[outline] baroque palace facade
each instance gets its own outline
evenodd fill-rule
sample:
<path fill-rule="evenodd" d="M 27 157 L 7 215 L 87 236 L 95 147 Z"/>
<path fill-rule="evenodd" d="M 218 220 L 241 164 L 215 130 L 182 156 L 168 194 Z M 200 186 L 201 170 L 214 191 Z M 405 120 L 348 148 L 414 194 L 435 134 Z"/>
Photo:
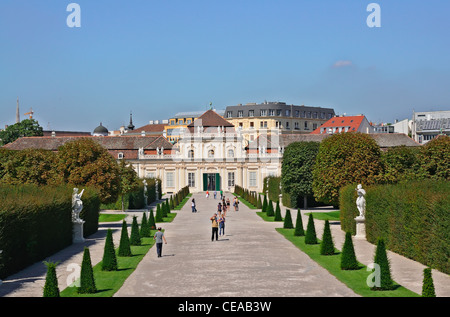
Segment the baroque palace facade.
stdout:
<path fill-rule="evenodd" d="M 237 127 L 212 110 L 208 110 L 192 122 L 183 130 L 177 143 L 173 144 L 162 135 L 141 133 L 110 136 L 106 128 L 101 125 L 95 129 L 93 136 L 61 136 L 55 135 L 39 137 L 23 137 L 3 147 L 8 149 L 19 150 L 32 148 L 57 151 L 59 146 L 82 137 L 90 137 L 107 149 L 116 160 L 125 160 L 134 167 L 139 177 L 159 178 L 162 182 L 162 192 L 167 193 L 173 193 L 188 185 L 191 192 L 216 191 L 234 191 L 234 186 L 238 185 L 251 191 L 262 192 L 264 178 L 268 176 L 280 176 L 283 152 L 286 147 L 293 142 L 302 141 L 311 141 L 320 142 L 331 134 L 318 134 L 288 133 L 280 129 L 270 129 L 262 128 L 258 129 L 258 133 L 252 141 L 246 139 L 241 128 Z M 391 134 L 370 134 L 375 140 L 382 150 L 397 146 L 419 146 L 419 144 L 404 134 L 395 133 Z"/>

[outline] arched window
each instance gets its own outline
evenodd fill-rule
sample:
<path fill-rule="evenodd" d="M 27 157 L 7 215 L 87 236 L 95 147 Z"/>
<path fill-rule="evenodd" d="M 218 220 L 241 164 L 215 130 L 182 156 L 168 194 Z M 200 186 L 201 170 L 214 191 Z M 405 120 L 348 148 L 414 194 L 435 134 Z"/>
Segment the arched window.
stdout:
<path fill-rule="evenodd" d="M 194 158 L 194 149 L 193 151 L 192 149 L 188 151 L 188 158 Z"/>
<path fill-rule="evenodd" d="M 232 149 L 228 149 L 228 157 L 230 158 L 234 158 L 234 150 Z"/>
<path fill-rule="evenodd" d="M 208 151 L 208 158 L 214 158 L 214 150 L 212 149 Z"/>

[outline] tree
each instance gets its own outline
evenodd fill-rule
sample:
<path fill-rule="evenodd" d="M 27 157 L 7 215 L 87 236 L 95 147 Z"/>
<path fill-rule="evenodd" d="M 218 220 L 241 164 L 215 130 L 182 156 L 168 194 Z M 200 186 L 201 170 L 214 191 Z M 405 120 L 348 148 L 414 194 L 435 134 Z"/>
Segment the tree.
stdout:
<path fill-rule="evenodd" d="M 288 210 L 287 208 L 285 217 L 284 221 L 283 228 L 290 229 L 294 228 L 293 227 L 292 219 L 291 214 L 289 208 Z"/>
<path fill-rule="evenodd" d="M 309 215 L 309 216 L 306 233 L 305 236 L 305 244 L 318 244 L 317 239 L 314 222 L 313 217 L 311 212 Z"/>
<path fill-rule="evenodd" d="M 17 139 L 22 137 L 43 136 L 43 129 L 36 120 L 32 119 L 25 119 L 18 123 L 8 126 L 4 131 L 0 131 L 0 146 L 13 142 Z"/>
<path fill-rule="evenodd" d="M 283 190 L 286 193 L 298 203 L 299 203 L 299 198 L 303 197 L 303 208 L 307 208 L 307 197 L 313 195 L 313 190 L 312 186 L 313 178 L 312 172 L 317 154 L 319 149 L 320 143 L 316 142 L 294 142 L 287 146 L 283 154 L 281 181 Z"/>
<path fill-rule="evenodd" d="M 120 191 L 119 195 L 121 196 L 122 206 L 122 211 L 124 211 L 124 196 L 132 192 L 137 191 L 139 187 L 138 182 L 138 177 L 136 172 L 131 164 L 127 165 L 125 160 L 122 159 L 118 165 L 119 174 L 120 182 Z"/>
<path fill-rule="evenodd" d="M 433 281 L 432 276 L 431 268 L 425 268 L 423 271 L 423 278 L 422 293 L 422 297 L 436 297 L 436 295 Z"/>
<path fill-rule="evenodd" d="M 420 149 L 418 156 L 419 173 L 420 175 L 428 178 L 444 180 L 450 180 L 450 136 L 441 135 L 436 138 L 430 141 Z"/>
<path fill-rule="evenodd" d="M 142 237 L 150 237 L 150 229 L 146 214 L 146 212 L 144 212 L 142 218 L 141 222 L 140 235 Z"/>
<path fill-rule="evenodd" d="M 379 276 L 380 284 L 372 287 L 372 290 L 389 290 L 393 289 L 393 281 L 391 277 L 390 266 L 389 260 L 387 256 L 386 248 L 385 246 L 384 239 L 379 238 L 377 242 L 376 251 L 374 258 L 374 263 L 379 264 Z"/>
<path fill-rule="evenodd" d="M 412 147 L 401 146 L 397 147 L 391 148 L 386 151 L 381 153 L 381 161 L 383 168 L 383 172 L 379 180 L 380 183 L 396 183 L 400 181 L 407 180 L 413 180 L 418 178 L 418 155 L 420 148 Z"/>
<path fill-rule="evenodd" d="M 320 247 L 320 254 L 323 255 L 333 255 L 334 253 L 334 245 L 330 228 L 329 220 L 325 220 L 324 230 Z"/>
<path fill-rule="evenodd" d="M 359 265 L 356 258 L 353 244 L 352 240 L 352 236 L 351 232 L 347 232 L 346 231 L 344 244 L 342 249 L 340 266 L 341 270 L 354 270 L 359 269 Z"/>
<path fill-rule="evenodd" d="M 257 199 L 257 209 L 262 209 L 262 204 L 261 197 L 258 193 L 257 195 L 258 196 Z"/>
<path fill-rule="evenodd" d="M 119 243 L 118 256 L 127 257 L 132 256 L 131 250 L 129 237 L 128 234 L 127 224 L 125 220 L 123 220 L 121 234 L 120 242 Z"/>
<path fill-rule="evenodd" d="M 101 202 L 106 204 L 117 201 L 118 196 L 120 192 L 121 181 L 119 168 L 117 163 L 113 157 L 109 154 L 107 150 L 91 138 L 80 138 L 80 139 L 66 143 L 58 149 L 58 170 L 64 182 L 77 186 L 91 186 L 98 189 Z"/>
<path fill-rule="evenodd" d="M 340 188 L 348 184 L 354 183 L 363 184 L 367 186 L 375 183 L 382 172 L 382 166 L 380 160 L 380 149 L 376 142 L 370 135 L 361 133 L 349 132 L 347 133 L 338 133 L 324 139 L 320 145 L 316 158 L 316 162 L 313 169 L 313 181 L 312 185 L 315 198 L 324 203 L 338 206 L 339 202 L 339 192 Z"/>
<path fill-rule="evenodd" d="M 161 208 L 160 204 L 158 204 L 156 210 L 155 221 L 158 222 L 163 222 L 163 212 Z"/>
<path fill-rule="evenodd" d="M 57 278 L 56 269 L 57 263 L 48 262 L 44 262 L 47 268 L 47 272 L 45 282 L 43 293 L 43 297 L 60 297 L 60 292 L 58 286 L 58 282 Z"/>
<path fill-rule="evenodd" d="M 262 207 L 262 212 L 267 212 L 267 208 L 268 204 L 266 195 L 264 195 L 264 197 Z"/>
<path fill-rule="evenodd" d="M 295 230 L 294 232 L 294 236 L 304 236 L 305 234 L 303 226 L 303 223 L 300 208 L 297 213 L 296 224 Z"/>
<path fill-rule="evenodd" d="M 276 206 L 274 221 L 281 221 L 283 220 L 281 214 L 280 204 L 279 201 L 277 201 Z"/>
<path fill-rule="evenodd" d="M 274 211 L 273 204 L 272 200 L 269 200 L 266 214 L 271 217 L 274 216 Z"/>
<path fill-rule="evenodd" d="M 148 226 L 151 230 L 155 230 L 156 228 L 155 218 L 154 216 L 153 209 L 151 209 L 149 213 Z"/>
<path fill-rule="evenodd" d="M 83 258 L 81 267 L 80 280 L 80 286 L 78 289 L 78 293 L 83 294 L 91 294 L 96 292 L 97 291 L 94 278 L 89 248 L 85 247 L 84 250 Z"/>
<path fill-rule="evenodd" d="M 133 216 L 132 224 L 131 228 L 130 241 L 130 245 L 138 246 L 141 245 L 140 233 L 139 232 L 139 227 L 136 216 Z"/>
<path fill-rule="evenodd" d="M 113 239 L 112 230 L 108 228 L 105 243 L 103 256 L 102 263 L 102 270 L 105 271 L 114 271 L 118 269 L 116 254 Z"/>

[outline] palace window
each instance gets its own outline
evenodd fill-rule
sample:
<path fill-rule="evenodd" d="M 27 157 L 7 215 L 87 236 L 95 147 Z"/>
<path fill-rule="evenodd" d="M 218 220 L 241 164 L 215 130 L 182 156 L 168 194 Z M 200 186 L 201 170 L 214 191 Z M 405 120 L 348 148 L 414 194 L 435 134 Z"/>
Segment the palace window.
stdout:
<path fill-rule="evenodd" d="M 270 109 L 269 112 L 269 116 L 275 116 L 275 110 L 274 109 Z"/>
<path fill-rule="evenodd" d="M 243 117 L 243 112 L 244 111 L 240 110 L 238 112 L 238 117 L 241 118 Z"/>
<path fill-rule="evenodd" d="M 229 172 L 228 175 L 228 187 L 234 187 L 235 185 L 235 173 L 233 172 Z"/>
<path fill-rule="evenodd" d="M 232 118 L 232 111 L 228 111 L 227 114 L 227 118 Z"/>
<path fill-rule="evenodd" d="M 249 110 L 249 117 L 254 117 L 254 110 Z"/>
<path fill-rule="evenodd" d="M 194 149 L 193 151 L 192 149 L 188 151 L 188 158 L 194 158 Z"/>
<path fill-rule="evenodd" d="M 174 187 L 174 173 L 172 172 L 166 172 L 166 187 Z"/>
<path fill-rule="evenodd" d="M 249 187 L 256 187 L 257 185 L 257 172 L 255 171 L 250 171 L 249 174 Z"/>
<path fill-rule="evenodd" d="M 261 111 L 260 109 L 260 116 L 266 116 L 267 114 L 267 110 L 266 109 L 262 109 Z"/>
<path fill-rule="evenodd" d="M 208 151 L 208 158 L 214 158 L 214 150 L 212 149 Z"/>
<path fill-rule="evenodd" d="M 191 187 L 195 187 L 195 173 L 188 173 L 188 186 Z"/>
<path fill-rule="evenodd" d="M 230 158 L 234 158 L 234 150 L 232 149 L 228 149 L 228 157 Z"/>

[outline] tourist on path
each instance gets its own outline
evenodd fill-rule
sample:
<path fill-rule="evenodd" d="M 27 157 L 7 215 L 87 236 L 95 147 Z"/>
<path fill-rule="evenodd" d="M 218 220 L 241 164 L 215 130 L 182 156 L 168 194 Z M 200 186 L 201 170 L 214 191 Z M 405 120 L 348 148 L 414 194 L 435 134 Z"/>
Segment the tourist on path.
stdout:
<path fill-rule="evenodd" d="M 192 208 L 192 212 L 194 212 L 192 213 L 197 212 L 195 200 L 193 197 L 191 206 Z"/>
<path fill-rule="evenodd" d="M 236 198 L 235 196 L 233 205 L 235 210 L 235 211 L 239 211 L 238 210 L 239 201 L 237 197 Z"/>
<path fill-rule="evenodd" d="M 167 242 L 164 236 L 164 234 L 161 230 L 161 227 L 159 227 L 157 232 L 155 233 L 154 237 L 155 243 L 156 241 L 157 253 L 158 257 L 161 257 L 162 255 L 162 248 L 163 240 L 166 245 L 167 243 Z"/>
<path fill-rule="evenodd" d="M 217 192 L 215 191 L 214 191 L 214 198 L 215 200 L 217 196 Z"/>
<path fill-rule="evenodd" d="M 213 213 L 215 214 L 209 219 L 212 221 L 212 232 L 211 241 L 213 241 L 215 236 L 217 242 L 218 238 L 218 224 L 217 213 Z"/>
<path fill-rule="evenodd" d="M 218 204 L 217 210 L 218 212 L 222 212 L 222 205 L 220 201 Z"/>
<path fill-rule="evenodd" d="M 225 217 L 224 215 L 220 215 L 219 218 L 219 236 L 224 235 L 225 235 Z"/>

